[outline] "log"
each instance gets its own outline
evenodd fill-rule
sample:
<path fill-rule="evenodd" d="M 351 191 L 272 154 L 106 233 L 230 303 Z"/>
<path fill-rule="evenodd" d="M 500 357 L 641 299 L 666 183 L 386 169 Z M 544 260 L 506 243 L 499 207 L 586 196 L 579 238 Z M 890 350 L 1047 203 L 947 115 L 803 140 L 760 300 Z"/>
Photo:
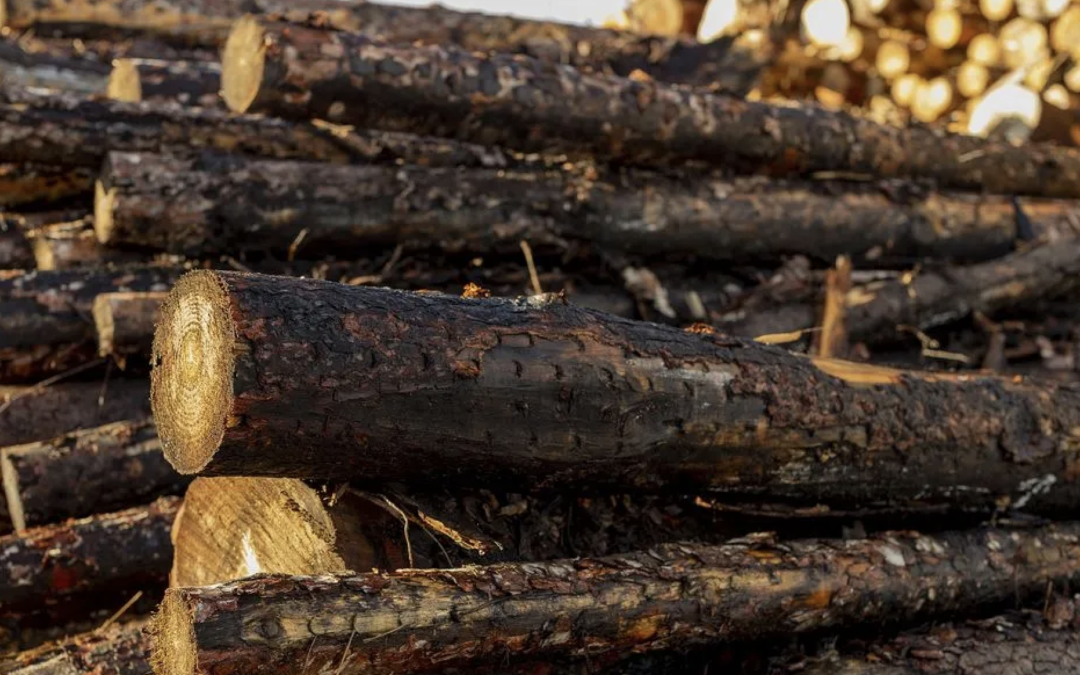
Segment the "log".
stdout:
<path fill-rule="evenodd" d="M 180 498 L 166 496 L 149 505 L 38 528 L 0 538 L 0 607 L 4 614 L 106 592 L 126 591 L 161 584 L 167 575 L 171 560 L 170 528 L 180 504 Z"/>
<path fill-rule="evenodd" d="M 219 96 L 220 84 L 220 68 L 219 64 L 194 61 L 177 61 L 153 59 L 117 59 L 109 76 L 108 91 L 109 97 L 117 100 L 133 102 L 144 101 L 163 101 L 203 107 L 215 107 L 223 104 Z"/>
<path fill-rule="evenodd" d="M 29 230 L 25 233 L 31 243 L 36 268 L 41 271 L 73 270 L 83 268 L 103 267 L 120 264 L 133 264 L 145 261 L 147 257 L 137 252 L 105 247 L 97 240 L 93 227 L 93 217 L 83 214 L 79 219 L 67 222 L 58 222 Z"/>
<path fill-rule="evenodd" d="M 72 636 L 38 648 L 17 654 L 5 660 L 0 660 L 0 671 L 12 675 L 152 675 L 149 657 L 151 647 L 149 637 L 144 631 L 149 626 L 146 620 L 135 620 L 122 624 L 115 624 L 106 628 Z"/>
<path fill-rule="evenodd" d="M 0 214 L 0 269 L 28 269 L 34 266 L 33 251 L 22 229 L 18 224 L 16 219 L 10 217 L 6 214 Z"/>
<path fill-rule="evenodd" d="M 261 112 L 291 118 L 320 118 L 372 128 L 403 131 L 499 145 L 526 152 L 563 152 L 643 165 L 681 165 L 691 162 L 780 176 L 841 172 L 881 178 L 923 178 L 947 187 L 996 193 L 1075 198 L 1080 195 L 1080 150 L 1049 145 L 1017 146 L 915 126 L 899 128 L 809 106 L 771 104 L 634 78 L 584 74 L 574 69 L 507 55 L 473 55 L 452 48 L 385 45 L 361 35 L 286 24 L 270 24 L 250 17 L 238 21 L 223 52 L 222 91 L 226 103 L 237 112 Z"/>
<path fill-rule="evenodd" d="M 0 40 L 0 89 L 35 89 L 65 92 L 81 96 L 91 96 L 104 93 L 110 70 L 108 65 L 90 59 L 76 58 L 45 52 L 33 52 L 25 50 L 16 40 Z"/>
<path fill-rule="evenodd" d="M 563 247 L 570 241 L 580 241 L 610 251 L 649 256 L 671 255 L 738 260 L 773 260 L 796 254 L 830 262 L 840 255 L 873 256 L 880 267 L 926 257 L 984 261 L 1013 251 L 1016 234 L 1016 210 L 1010 199 L 937 192 L 907 199 L 881 185 L 730 179 L 697 175 L 667 176 L 641 171 L 598 172 L 594 166 L 511 169 L 345 166 L 203 154 L 195 158 L 111 152 L 103 167 L 95 207 L 95 227 L 101 243 L 131 245 L 197 257 L 240 251 L 269 251 L 281 258 L 317 258 L 327 255 L 362 255 L 379 245 L 519 255 L 519 241 Z M 1078 206 L 1070 201 L 1039 201 L 1028 209 L 1037 235 L 1069 231 Z"/>
<path fill-rule="evenodd" d="M 104 381 L 77 381 L 54 384 L 50 386 L 0 387 L 0 447 L 10 446 L 48 439 L 80 429 L 87 429 L 122 420 L 143 418 L 150 414 L 148 383 L 142 380 L 121 378 Z"/>
<path fill-rule="evenodd" d="M 160 306 L 167 294 L 163 292 L 122 292 L 100 294 L 94 299 L 93 314 L 98 341 L 99 354 L 103 356 L 110 355 L 121 359 L 131 356 L 148 355 L 151 351 L 154 326 L 157 320 Z"/>
<path fill-rule="evenodd" d="M 51 204 L 91 194 L 96 173 L 87 167 L 70 167 L 35 164 L 1 164 L 0 169 L 0 208 L 27 208 L 40 204 Z"/>
<path fill-rule="evenodd" d="M 906 623 L 947 612 L 972 612 L 996 604 L 1045 593 L 1046 585 L 1080 581 L 1076 525 L 1015 531 L 979 529 L 933 536 L 899 532 L 867 540 L 797 540 L 780 545 L 756 537 L 717 547 L 678 543 L 624 556 L 539 563 L 512 563 L 444 571 L 416 570 L 337 577 L 265 576 L 213 587 L 169 589 L 152 629 L 156 638 L 152 658 L 158 675 L 317 672 L 334 668 L 340 675 L 418 672 L 492 662 L 513 663 L 534 657 L 604 655 L 771 637 L 853 625 Z"/>
<path fill-rule="evenodd" d="M 160 496 L 182 494 L 191 480 L 176 473 L 164 459 L 154 426 L 149 420 L 119 422 L 91 429 L 74 432 L 50 440 L 3 448 L 0 459 L 4 490 L 14 527 L 18 530 L 121 509 L 147 503 Z"/>
<path fill-rule="evenodd" d="M 386 163 L 411 163 L 451 166 L 502 166 L 508 161 L 500 150 L 436 139 L 419 139 L 414 135 L 361 130 L 321 123 L 291 123 L 271 118 L 229 115 L 225 111 L 187 108 L 177 105 L 82 100 L 71 97 L 36 97 L 18 104 L 0 104 L 0 155 L 10 162 L 34 162 L 67 166 L 86 166 L 97 172 L 109 151 L 163 152 L 187 153 L 208 149 L 260 156 L 335 162 Z"/>
<path fill-rule="evenodd" d="M 1072 429 L 1080 428 L 1080 391 L 1067 386 L 968 374 L 920 373 L 795 355 L 783 350 L 716 335 L 630 321 L 564 304 L 558 297 L 542 296 L 519 300 L 471 299 L 349 286 L 314 280 L 198 270 L 181 277 L 164 304 L 155 339 L 151 400 L 166 456 L 181 473 L 343 478 L 350 475 L 366 481 L 565 489 L 581 485 L 633 490 L 711 491 L 722 497 L 841 507 L 999 508 L 1070 509 L 1080 502 L 1080 489 L 1071 478 Z"/>
<path fill-rule="evenodd" d="M 62 373 L 97 358 L 97 340 L 92 315 L 93 300 L 100 293 L 123 291 L 162 291 L 167 289 L 180 273 L 180 269 L 165 267 L 134 267 L 83 271 L 26 272 L 0 281 L 0 382 L 15 382 L 35 380 Z"/>

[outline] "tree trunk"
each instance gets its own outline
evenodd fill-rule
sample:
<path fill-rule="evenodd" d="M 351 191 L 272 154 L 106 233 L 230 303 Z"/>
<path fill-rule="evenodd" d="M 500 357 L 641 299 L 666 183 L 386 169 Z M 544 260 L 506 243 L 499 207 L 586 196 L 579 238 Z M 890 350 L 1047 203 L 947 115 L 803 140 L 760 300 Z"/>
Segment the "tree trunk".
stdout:
<path fill-rule="evenodd" d="M 145 261 L 147 257 L 141 253 L 105 247 L 98 242 L 93 227 L 93 218 L 87 216 L 71 222 L 58 222 L 30 230 L 26 234 L 31 243 L 36 268 L 40 271 L 72 270 L 82 268 L 102 267 L 114 264 L 133 264 Z"/>
<path fill-rule="evenodd" d="M 115 624 L 107 628 L 78 635 L 25 652 L 20 653 L 0 663 L 0 671 L 12 675 L 152 675 L 149 658 L 151 646 L 149 636 L 144 632 L 148 625 L 148 621 L 136 620 L 122 624 Z"/>
<path fill-rule="evenodd" d="M 478 56 L 453 49 L 385 45 L 360 35 L 284 24 L 274 25 L 246 17 L 237 23 L 223 52 L 223 97 L 233 110 L 269 113 L 292 118 L 323 118 L 365 127 L 404 131 L 499 145 L 527 152 L 566 152 L 646 165 L 680 165 L 695 162 L 780 176 L 839 171 L 883 178 L 920 177 L 946 186 L 996 193 L 1080 197 L 1080 150 L 1046 145 L 1015 146 L 957 134 L 944 134 L 924 126 L 904 128 L 883 125 L 845 113 L 800 106 L 780 106 L 633 78 L 581 74 L 578 70 L 505 55 Z"/>
<path fill-rule="evenodd" d="M 171 61 L 151 59 L 119 59 L 114 62 L 108 85 L 109 98 L 128 102 L 149 101 L 166 101 L 201 107 L 219 107 L 224 105 L 219 96 L 220 84 L 220 68 L 218 64 L 193 61 Z"/>
<path fill-rule="evenodd" d="M 19 530 L 144 504 L 160 496 L 182 494 L 191 479 L 178 475 L 164 459 L 154 426 L 149 420 L 121 422 L 65 435 L 51 440 L 4 448 L 0 457 L 4 488 L 13 524 Z"/>
<path fill-rule="evenodd" d="M 909 622 L 943 613 L 968 611 L 1045 593 L 1047 583 L 1066 584 L 1080 580 L 1076 526 L 1057 529 L 977 530 L 934 536 L 900 533 L 867 540 L 801 540 L 779 545 L 757 538 L 714 547 L 685 544 L 662 546 L 643 553 L 606 558 L 470 567 L 446 571 L 407 570 L 340 578 L 267 576 L 212 587 L 169 589 L 155 623 L 154 663 L 162 675 L 335 671 L 341 675 L 407 673 L 492 662 L 513 663 L 529 657 L 586 656 L 635 652 L 802 633 L 841 626 Z"/>
<path fill-rule="evenodd" d="M 108 65 L 90 59 L 72 58 L 54 54 L 29 52 L 13 40 L 0 40 L 0 90 L 32 88 L 65 92 L 81 96 L 92 96 L 104 93 L 110 69 Z"/>
<path fill-rule="evenodd" d="M 296 124 L 268 117 L 230 115 L 223 111 L 187 108 L 173 105 L 136 104 L 113 101 L 87 101 L 69 97 L 39 97 L 20 104 L 0 104 L 0 156 L 11 162 L 35 162 L 65 166 L 86 166 L 98 171 L 108 151 L 167 152 L 188 153 L 211 149 L 240 154 L 334 162 L 387 163 L 409 163 L 450 166 L 501 166 L 508 162 L 501 150 L 437 139 L 422 139 L 409 135 L 340 127 L 321 122 Z"/>
<path fill-rule="evenodd" d="M 97 343 L 92 314 L 94 299 L 100 293 L 123 291 L 166 291 L 179 274 L 178 268 L 142 267 L 123 269 L 84 271 L 30 272 L 0 280 L 0 378 L 0 382 L 13 382 L 34 380 L 61 373 L 97 358 Z"/>
<path fill-rule="evenodd" d="M 119 592 L 161 583 L 167 575 L 171 559 L 170 528 L 180 504 L 180 498 L 166 497 L 149 505 L 38 528 L 0 538 L 0 609 L 5 614 L 61 602 L 108 591 L 119 597 Z"/>
<path fill-rule="evenodd" d="M 82 381 L 59 383 L 48 386 L 0 387 L 0 447 L 22 444 L 53 438 L 75 430 L 91 428 L 118 421 L 147 417 L 150 413 L 148 382 L 136 379 L 111 379 L 106 381 Z"/>
<path fill-rule="evenodd" d="M 731 260 L 776 259 L 795 254 L 831 261 L 840 255 L 874 255 L 879 265 L 925 257 L 980 260 L 1001 256 L 1014 248 L 1017 214 L 1010 199 L 935 192 L 918 199 L 897 198 L 877 185 L 791 183 L 744 179 L 672 177 L 638 171 L 620 171 L 600 178 L 590 163 L 572 168 L 472 169 L 412 167 L 344 166 L 205 155 L 195 158 L 113 152 L 104 165 L 95 208 L 95 227 L 104 243 L 137 245 L 196 257 L 240 250 L 270 250 L 284 259 L 367 253 L 373 245 L 401 245 L 492 254 L 492 248 L 519 254 L 519 242 L 561 245 L 576 240 L 630 254 L 696 256 Z M 1063 231 L 1077 212 L 1072 202 L 1044 201 L 1028 209 L 1038 234 Z"/>
<path fill-rule="evenodd" d="M 1073 429 L 1080 428 L 1080 392 L 1068 387 L 984 376 L 910 372 L 824 359 L 807 359 L 776 348 L 622 319 L 566 305 L 558 297 L 542 296 L 514 301 L 418 294 L 282 277 L 199 271 L 183 276 L 164 305 L 155 340 L 152 403 L 166 456 L 182 473 L 360 478 L 366 481 L 547 488 L 589 485 L 624 490 L 714 491 L 720 497 L 745 499 L 757 496 L 811 506 L 943 508 L 949 505 L 991 510 L 1005 503 L 1042 510 L 1073 509 L 1080 503 L 1080 488 L 1072 479 Z"/>
<path fill-rule="evenodd" d="M 122 292 L 101 294 L 96 297 L 93 306 L 93 314 L 98 341 L 99 353 L 104 356 L 109 355 L 122 359 L 131 356 L 149 355 L 151 351 L 153 332 L 159 313 L 159 308 L 168 293 L 162 292 Z"/>
<path fill-rule="evenodd" d="M 96 173 L 86 167 L 73 167 L 31 164 L 2 164 L 0 168 L 0 208 L 24 208 L 46 203 L 50 204 L 91 194 Z"/>

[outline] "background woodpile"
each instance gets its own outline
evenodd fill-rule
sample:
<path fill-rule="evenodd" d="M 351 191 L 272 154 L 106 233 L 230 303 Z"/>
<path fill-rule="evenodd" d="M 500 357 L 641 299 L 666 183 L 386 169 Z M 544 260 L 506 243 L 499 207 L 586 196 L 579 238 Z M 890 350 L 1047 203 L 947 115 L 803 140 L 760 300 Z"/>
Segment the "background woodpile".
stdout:
<path fill-rule="evenodd" d="M 348 1 L 6 0 L 0 14 L 0 672 L 39 675 L 484 672 L 495 673 L 995 674 L 1080 673 L 1080 493 L 1077 293 L 1080 261 L 1080 4 L 1050 0 L 634 1 L 605 28 Z"/>

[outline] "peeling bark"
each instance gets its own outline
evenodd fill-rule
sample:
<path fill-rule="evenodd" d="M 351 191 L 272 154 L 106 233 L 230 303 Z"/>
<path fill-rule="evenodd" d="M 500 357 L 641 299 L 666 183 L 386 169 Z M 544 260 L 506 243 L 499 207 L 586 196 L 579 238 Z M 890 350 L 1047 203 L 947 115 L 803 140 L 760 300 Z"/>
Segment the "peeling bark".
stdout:
<path fill-rule="evenodd" d="M 390 46 L 356 34 L 246 19 L 237 22 L 223 53 L 223 97 L 233 110 L 269 113 L 289 118 L 322 118 L 373 128 L 403 131 L 499 145 L 526 152 L 567 152 L 644 165 L 680 165 L 693 162 L 784 176 L 840 171 L 882 178 L 920 177 L 948 187 L 996 193 L 1080 197 L 1080 150 L 1049 145 L 1014 146 L 917 126 L 904 128 L 882 125 L 845 113 L 804 106 L 782 106 L 634 78 L 584 74 L 575 69 L 508 55 L 475 55 L 451 48 Z"/>
<path fill-rule="evenodd" d="M 901 532 L 863 541 L 806 540 L 775 544 L 766 538 L 752 538 L 721 546 L 670 545 L 635 554 L 607 558 L 470 567 L 444 571 L 413 570 L 346 577 L 264 577 L 204 588 L 169 589 L 155 624 L 154 664 L 160 675 L 317 672 L 332 669 L 341 674 L 418 672 L 490 662 L 513 663 L 532 657 L 604 655 L 780 636 L 842 626 L 909 622 L 942 613 L 970 611 L 1046 592 L 1046 583 L 1065 584 L 1080 580 L 1076 526 L 1022 531 L 976 530 L 932 536 Z"/>
<path fill-rule="evenodd" d="M 471 299 L 358 287 L 301 279 L 199 270 L 180 279 L 163 307 L 155 340 L 152 403 L 167 459 L 183 473 L 356 478 L 363 481 L 550 488 L 589 485 L 622 490 L 712 491 L 720 498 L 759 498 L 807 505 L 993 509 L 1005 505 L 1043 510 L 1070 510 L 1080 502 L 1073 457 L 1080 420 L 1080 390 L 1067 386 L 977 375 L 910 372 L 824 359 L 808 359 L 777 348 L 612 317 L 541 296 L 521 300 Z"/>
<path fill-rule="evenodd" d="M 0 208 L 30 207 L 39 204 L 51 203 L 91 194 L 95 173 L 88 168 L 82 167 L 69 167 L 34 164 L 0 164 Z"/>
<path fill-rule="evenodd" d="M 151 646 L 149 637 L 144 631 L 147 627 L 147 622 L 138 620 L 74 636 L 28 651 L 17 654 L 6 660 L 0 660 L 0 671 L 12 675 L 151 675 L 152 671 L 149 660 Z"/>
<path fill-rule="evenodd" d="M 53 438 L 76 430 L 91 428 L 117 421 L 144 418 L 150 414 L 148 383 L 142 380 L 120 378 L 106 381 L 65 382 L 48 386 L 0 387 L 0 448 Z"/>
<path fill-rule="evenodd" d="M 185 105 L 204 107 L 215 107 L 224 105 L 219 96 L 220 84 L 220 66 L 215 63 L 150 59 L 117 59 L 109 76 L 108 91 L 110 98 L 128 102 L 149 101 L 175 102 Z"/>
<path fill-rule="evenodd" d="M 176 473 L 164 459 L 154 426 L 149 420 L 121 422 L 68 434 L 51 440 L 3 448 L 0 458 L 4 489 L 14 527 L 18 530 L 121 509 L 147 503 L 160 496 L 182 494 L 191 480 Z"/>
<path fill-rule="evenodd" d="M 101 293 L 124 291 L 166 291 L 180 273 L 180 269 L 161 267 L 140 267 L 123 269 L 83 271 L 28 272 L 0 280 L 0 382 L 15 382 L 35 380 L 58 374 L 97 358 L 97 342 L 92 313 L 94 298 Z"/>
<path fill-rule="evenodd" d="M 149 355 L 151 351 L 153 331 L 159 314 L 159 309 L 167 294 L 163 292 L 122 292 L 101 294 L 96 297 L 93 306 L 93 314 L 98 341 L 99 354 L 110 355 L 121 359 L 131 356 Z"/>
<path fill-rule="evenodd" d="M 1017 229 L 1015 208 L 1009 199 L 944 193 L 904 198 L 880 185 L 787 182 L 695 176 L 668 176 L 642 171 L 598 172 L 591 164 L 511 169 L 344 166 L 205 155 L 195 158 L 112 152 L 104 165 L 95 208 L 95 225 L 101 242 L 148 247 L 197 257 L 240 250 L 263 250 L 298 258 L 365 253 L 377 244 L 487 253 L 500 249 L 517 253 L 520 240 L 559 246 L 576 240 L 608 250 L 651 256 L 675 255 L 734 260 L 775 260 L 795 253 L 830 262 L 840 255 L 877 255 L 879 265 L 925 257 L 984 261 L 1012 251 Z M 1063 231 L 1078 210 L 1071 201 L 1045 201 L 1028 208 L 1037 234 Z"/>

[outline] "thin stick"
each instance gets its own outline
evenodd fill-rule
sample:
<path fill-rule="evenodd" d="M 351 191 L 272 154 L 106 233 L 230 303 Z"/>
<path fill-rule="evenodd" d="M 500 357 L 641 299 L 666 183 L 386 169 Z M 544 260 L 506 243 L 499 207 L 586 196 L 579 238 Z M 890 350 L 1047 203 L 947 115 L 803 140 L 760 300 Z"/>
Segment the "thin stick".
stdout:
<path fill-rule="evenodd" d="M 105 630 L 114 623 L 143 596 L 143 591 L 139 590 L 128 601 L 102 624 L 97 630 L 99 632 Z"/>
<path fill-rule="evenodd" d="M 541 295 L 543 292 L 537 271 L 535 265 L 531 247 L 526 240 L 521 240 L 520 245 L 525 257 L 533 290 L 535 295 Z"/>

